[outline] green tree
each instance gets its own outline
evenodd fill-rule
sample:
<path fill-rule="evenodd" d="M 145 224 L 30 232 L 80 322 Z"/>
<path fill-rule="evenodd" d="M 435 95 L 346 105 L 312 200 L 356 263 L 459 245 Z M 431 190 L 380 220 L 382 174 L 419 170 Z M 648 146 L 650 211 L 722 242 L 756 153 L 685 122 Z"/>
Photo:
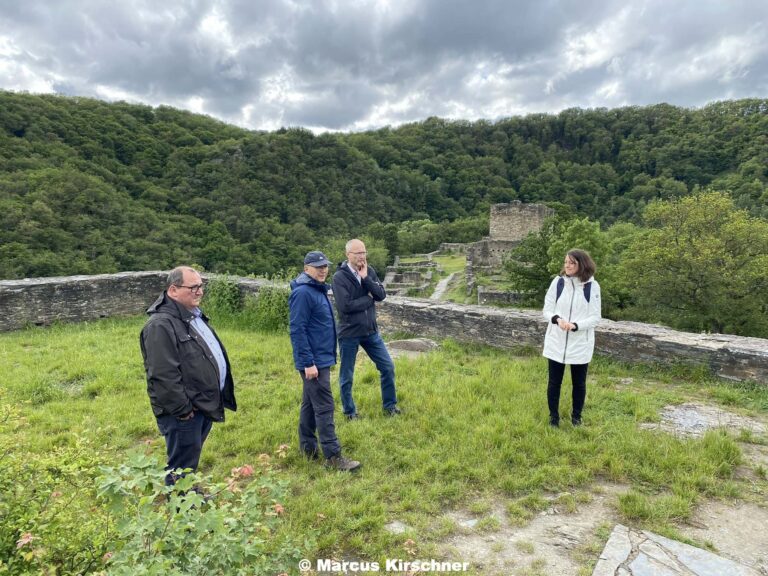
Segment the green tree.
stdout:
<path fill-rule="evenodd" d="M 514 290 L 523 294 L 523 305 L 540 306 L 552 278 L 560 272 L 565 254 L 569 249 L 578 248 L 588 251 L 594 258 L 599 268 L 607 252 L 608 244 L 598 222 L 570 217 L 568 210 L 560 205 L 558 214 L 545 220 L 539 232 L 529 234 L 510 254 L 505 263 L 505 269 Z"/>
<path fill-rule="evenodd" d="M 768 221 L 749 216 L 746 211 L 737 209 L 729 195 L 723 192 L 707 191 L 676 200 L 654 202 L 647 207 L 644 217 L 649 228 L 633 240 L 621 265 L 623 280 L 633 295 L 636 316 L 687 330 L 730 333 L 763 337 L 768 336 L 768 309 L 765 298 L 768 288 Z"/>

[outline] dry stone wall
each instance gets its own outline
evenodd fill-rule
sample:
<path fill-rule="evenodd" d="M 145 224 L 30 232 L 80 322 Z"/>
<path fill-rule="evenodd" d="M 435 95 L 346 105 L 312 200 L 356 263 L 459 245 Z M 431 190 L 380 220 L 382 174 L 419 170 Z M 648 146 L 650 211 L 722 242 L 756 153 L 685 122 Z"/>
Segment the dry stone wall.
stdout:
<path fill-rule="evenodd" d="M 605 319 L 596 331 L 596 352 L 624 361 L 669 364 L 679 363 L 687 365 L 708 367 L 714 375 L 735 380 L 754 380 L 768 385 L 768 340 L 727 335 L 703 335 L 681 332 L 659 326 L 634 322 L 615 322 Z M 517 309 L 497 309 L 480 306 L 429 302 L 431 301 L 393 297 L 386 300 L 379 313 L 379 325 L 388 331 L 409 333 L 437 339 L 450 337 L 462 342 L 479 343 L 502 348 L 514 348 L 520 346 L 542 347 L 546 323 L 540 312 Z"/>
<path fill-rule="evenodd" d="M 168 271 L 152 271 L 83 276 L 55 277 L 0 281 L 0 331 L 16 330 L 29 325 L 48 325 L 55 322 L 77 322 L 109 317 L 142 314 L 165 287 Z M 238 282 L 242 293 L 257 293 L 260 286 L 268 282 L 239 278 Z"/>
<path fill-rule="evenodd" d="M 57 321 L 75 322 L 115 316 L 141 314 L 163 289 L 167 272 L 157 271 L 116 274 L 0 281 L 0 331 L 14 330 L 29 325 L 45 325 Z M 703 335 L 681 332 L 654 325 L 604 320 L 596 331 L 596 349 L 598 353 L 629 362 L 679 363 L 706 367 L 718 376 L 735 380 L 753 380 L 768 385 L 768 340 L 725 335 Z M 450 337 L 462 342 L 479 343 L 510 349 L 520 346 L 541 347 L 546 323 L 539 312 L 516 309 L 498 309 L 472 305 L 462 305 L 399 297 L 390 297 L 379 305 L 379 324 L 385 331 L 402 332 L 438 339 Z M 238 283 L 243 294 L 254 294 L 269 282 L 239 278 Z"/>
<path fill-rule="evenodd" d="M 502 240 L 518 242 L 522 240 L 531 232 L 535 232 L 541 229 L 544 219 L 554 214 L 554 210 L 543 205 L 535 204 L 525 204 L 519 201 L 509 203 L 492 205 L 490 211 L 490 240 Z"/>

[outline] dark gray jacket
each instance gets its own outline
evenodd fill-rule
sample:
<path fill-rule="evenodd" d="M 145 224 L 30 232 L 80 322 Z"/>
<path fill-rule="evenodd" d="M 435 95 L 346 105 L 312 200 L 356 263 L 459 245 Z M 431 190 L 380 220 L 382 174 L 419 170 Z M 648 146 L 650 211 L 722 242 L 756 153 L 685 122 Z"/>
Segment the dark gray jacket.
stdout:
<path fill-rule="evenodd" d="M 170 415 L 178 417 L 186 415 L 194 408 L 215 421 L 224 421 L 224 408 L 236 411 L 236 402 L 230 364 L 225 348 L 215 333 L 226 362 L 227 372 L 224 389 L 220 390 L 217 364 L 203 338 L 197 334 L 190 324 L 194 317 L 192 313 L 167 296 L 165 291 L 146 311 L 151 316 L 140 333 L 140 343 L 147 379 L 147 390 L 155 416 Z M 202 319 L 208 324 L 208 318 L 203 314 Z"/>
<path fill-rule="evenodd" d="M 382 301 L 386 298 L 386 292 L 375 271 L 369 264 L 367 277 L 359 283 L 345 261 L 339 265 L 333 277 L 332 286 L 335 305 L 338 312 L 338 325 L 337 329 L 339 338 L 361 337 L 376 333 L 378 329 L 376 318 L 375 302 Z"/>

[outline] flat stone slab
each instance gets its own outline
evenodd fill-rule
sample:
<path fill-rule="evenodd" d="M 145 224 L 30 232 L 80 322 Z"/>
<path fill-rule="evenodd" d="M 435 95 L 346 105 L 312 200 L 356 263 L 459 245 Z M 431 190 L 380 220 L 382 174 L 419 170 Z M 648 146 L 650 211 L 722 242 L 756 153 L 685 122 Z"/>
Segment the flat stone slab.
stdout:
<path fill-rule="evenodd" d="M 675 541 L 650 532 L 634 530 L 620 524 L 614 528 L 591 576 L 761 576 L 761 573 L 751 568 L 702 549 Z"/>
<path fill-rule="evenodd" d="M 412 529 L 407 525 L 402 522 L 395 520 L 385 525 L 384 528 L 387 531 L 393 534 L 402 534 Z"/>
<path fill-rule="evenodd" d="M 677 435 L 699 437 L 709 430 L 720 428 L 726 428 L 732 430 L 748 430 L 754 433 L 761 434 L 766 433 L 766 426 L 755 420 L 729 412 L 713 406 L 694 403 L 687 403 L 675 406 L 667 406 L 662 409 L 660 423 L 650 423 L 640 424 L 643 429 L 660 429 Z"/>
<path fill-rule="evenodd" d="M 415 357 L 439 348 L 439 344 L 433 340 L 425 338 L 415 338 L 411 339 L 397 340 L 386 343 L 392 357 Z"/>

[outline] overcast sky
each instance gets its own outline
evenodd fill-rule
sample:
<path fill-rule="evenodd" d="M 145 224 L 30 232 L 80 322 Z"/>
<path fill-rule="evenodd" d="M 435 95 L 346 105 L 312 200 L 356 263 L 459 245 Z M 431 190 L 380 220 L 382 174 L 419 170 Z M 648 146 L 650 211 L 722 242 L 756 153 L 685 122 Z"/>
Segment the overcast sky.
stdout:
<path fill-rule="evenodd" d="M 439 116 L 454 119 L 494 119 L 537 112 L 556 112 L 571 107 L 616 107 L 664 102 L 694 108 L 715 100 L 768 96 L 768 0 L 755 0 L 251 0 L 0 0 L 0 89 L 74 95 L 178 107 L 209 115 L 247 128 L 273 130 L 283 126 L 302 126 L 315 130 L 363 130 Z"/>

